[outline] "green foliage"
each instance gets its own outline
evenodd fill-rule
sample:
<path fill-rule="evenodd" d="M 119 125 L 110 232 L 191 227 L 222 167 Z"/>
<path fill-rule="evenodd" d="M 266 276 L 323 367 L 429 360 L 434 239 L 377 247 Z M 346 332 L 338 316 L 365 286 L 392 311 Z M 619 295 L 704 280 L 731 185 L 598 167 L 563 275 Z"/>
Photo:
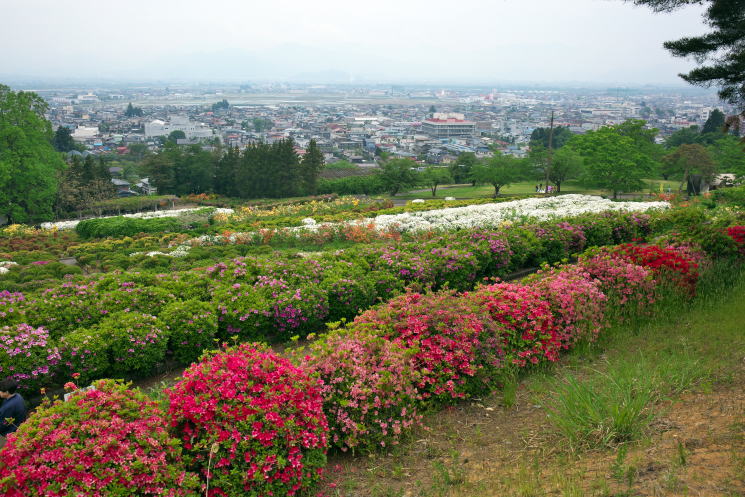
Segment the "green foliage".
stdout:
<path fill-rule="evenodd" d="M 70 129 L 64 126 L 59 126 L 55 133 L 53 143 L 55 149 L 59 152 L 67 152 L 75 150 L 77 148 L 72 136 Z"/>
<path fill-rule="evenodd" d="M 558 193 L 561 191 L 561 184 L 568 180 L 578 178 L 582 174 L 584 167 L 584 162 L 581 155 L 571 148 L 565 147 L 555 152 L 549 172 L 549 180 L 556 185 Z"/>
<path fill-rule="evenodd" d="M 92 334 L 106 341 L 108 346 L 108 355 L 110 363 L 109 373 L 116 377 L 144 376 L 153 372 L 157 364 L 161 363 L 165 358 L 168 341 L 168 335 L 162 323 L 154 316 L 137 312 L 120 311 L 112 314 L 90 329 Z"/>
<path fill-rule="evenodd" d="M 433 198 L 435 196 L 439 185 L 450 182 L 452 178 L 447 168 L 437 167 L 430 166 L 423 171 L 419 173 L 419 184 L 425 185 L 431 190 Z"/>
<path fill-rule="evenodd" d="M 216 102 L 212 104 L 211 109 L 213 111 L 226 110 L 229 108 L 229 104 L 227 100 L 223 99 L 222 101 Z"/>
<path fill-rule="evenodd" d="M 511 156 L 503 155 L 499 152 L 495 152 L 494 156 L 486 161 L 486 163 L 477 165 L 473 168 L 472 177 L 478 183 L 485 183 L 494 186 L 494 197 L 496 198 L 499 194 L 500 189 L 505 186 L 520 180 L 524 175 L 524 164 L 522 160 Z"/>
<path fill-rule="evenodd" d="M 708 150 L 701 145 L 697 144 L 685 144 L 679 146 L 672 152 L 663 157 L 663 175 L 670 177 L 681 178 L 681 189 L 691 174 L 695 174 L 703 176 L 707 182 L 714 178 L 716 171 L 716 164 L 710 156 Z"/>
<path fill-rule="evenodd" d="M 116 196 L 116 190 L 111 182 L 111 176 L 105 163 L 101 158 L 96 162 L 92 156 L 87 156 L 83 162 L 78 157 L 74 157 L 64 172 L 60 175 L 60 183 L 55 203 L 55 210 L 59 215 L 64 216 L 77 212 L 90 210 L 95 203 L 112 198 Z"/>
<path fill-rule="evenodd" d="M 35 93 L 21 91 L 16 93 L 6 86 L 0 84 L 0 215 L 6 215 L 12 223 L 37 222 L 52 219 L 53 206 L 57 189 L 57 175 L 64 167 L 64 162 L 52 146 L 52 132 L 51 125 L 44 116 L 48 106 L 44 100 Z"/>
<path fill-rule="evenodd" d="M 119 237 L 132 236 L 139 233 L 154 233 L 174 231 L 178 231 L 181 227 L 181 223 L 175 217 L 166 217 L 147 219 L 134 218 L 119 216 L 121 217 L 102 218 L 85 220 L 78 223 L 75 229 L 78 234 L 85 238 Z"/>
<path fill-rule="evenodd" d="M 138 117 L 143 115 L 143 111 L 142 108 L 138 107 L 134 107 L 131 102 L 130 102 L 127 107 L 124 114 L 127 117 Z"/>
<path fill-rule="evenodd" d="M 317 182 L 320 173 L 324 167 L 324 157 L 315 140 L 311 139 L 305 154 L 302 159 L 300 166 L 301 170 L 302 190 L 305 194 L 316 195 L 318 188 Z"/>
<path fill-rule="evenodd" d="M 473 167 L 479 162 L 474 152 L 461 152 L 454 162 L 449 167 L 450 173 L 455 183 L 463 183 L 470 182 Z"/>
<path fill-rule="evenodd" d="M 553 129 L 552 144 L 551 148 L 556 149 L 562 148 L 571 138 L 573 134 L 568 127 L 558 126 Z M 540 127 L 534 129 L 530 136 L 531 148 L 535 145 L 539 145 L 546 149 L 549 148 L 549 142 L 550 128 L 544 128 Z"/>
<path fill-rule="evenodd" d="M 413 187 L 417 182 L 417 176 L 414 170 L 417 166 L 416 162 L 410 159 L 393 159 L 383 164 L 380 178 L 386 191 L 393 195 L 407 188 Z"/>
<path fill-rule="evenodd" d="M 710 154 L 716 165 L 717 170 L 723 173 L 732 173 L 741 176 L 745 176 L 745 152 L 743 144 L 734 136 L 730 135 L 725 135 L 708 148 Z"/>
<path fill-rule="evenodd" d="M 586 165 L 584 177 L 585 182 L 612 192 L 615 199 L 619 192 L 629 192 L 636 191 L 644 187 L 644 179 L 652 170 L 653 160 L 641 150 L 633 137 L 622 134 L 622 130 L 617 127 L 603 127 L 595 131 L 590 131 L 583 135 L 575 135 L 567 145 L 582 156 Z"/>
<path fill-rule="evenodd" d="M 61 337 L 59 341 L 59 346 L 61 358 L 59 370 L 60 382 L 70 381 L 73 373 L 80 374 L 79 382 L 84 385 L 89 384 L 92 380 L 104 377 L 108 374 L 110 363 L 108 337 L 94 330 L 85 328 L 79 328 Z"/>
<path fill-rule="evenodd" d="M 174 359 L 181 364 L 187 365 L 197 360 L 203 351 L 215 345 L 214 341 L 217 333 L 218 321 L 215 306 L 212 304 L 193 299 L 184 301 L 175 301 L 165 306 L 158 317 L 168 331 L 169 339 L 169 349 L 173 354 Z"/>
<path fill-rule="evenodd" d="M 701 131 L 702 134 L 713 133 L 722 133 L 725 123 L 725 116 L 723 112 L 718 109 L 714 109 L 710 114 Z"/>
<path fill-rule="evenodd" d="M 318 184 L 318 193 L 323 194 L 334 193 L 342 195 L 357 194 L 373 195 L 383 193 L 387 191 L 386 186 L 380 174 L 362 176 L 352 176 L 344 178 L 332 179 L 319 179 Z"/>
<path fill-rule="evenodd" d="M 167 139 L 168 141 L 173 143 L 177 143 L 177 140 L 186 138 L 186 135 L 184 131 L 180 130 L 174 130 L 169 134 Z"/>

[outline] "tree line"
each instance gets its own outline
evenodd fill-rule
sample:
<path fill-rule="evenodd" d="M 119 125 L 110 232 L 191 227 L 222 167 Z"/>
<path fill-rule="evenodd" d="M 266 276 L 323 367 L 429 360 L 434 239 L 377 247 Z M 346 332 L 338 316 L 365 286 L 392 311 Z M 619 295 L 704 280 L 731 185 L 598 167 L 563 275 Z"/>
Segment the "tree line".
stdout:
<path fill-rule="evenodd" d="M 293 139 L 283 139 L 270 144 L 257 142 L 241 150 L 232 147 L 225 149 L 218 147 L 212 152 L 205 151 L 200 145 L 180 147 L 172 143 L 166 143 L 163 151 L 145 158 L 144 168 L 152 185 L 157 187 L 159 193 L 180 195 L 210 193 L 240 198 L 276 198 L 316 194 L 319 174 L 324 166 L 324 158 L 315 140 L 311 140 L 302 158 L 298 155 Z"/>

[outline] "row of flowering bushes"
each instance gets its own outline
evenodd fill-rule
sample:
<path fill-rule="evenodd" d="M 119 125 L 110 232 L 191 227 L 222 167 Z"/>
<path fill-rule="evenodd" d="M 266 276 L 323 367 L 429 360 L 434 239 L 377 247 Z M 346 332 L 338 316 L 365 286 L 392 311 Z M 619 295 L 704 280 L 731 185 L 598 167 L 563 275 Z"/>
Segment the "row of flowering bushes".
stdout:
<path fill-rule="evenodd" d="M 28 360 L 19 365 L 15 355 L 0 350 L 0 369 L 16 376 L 25 390 L 62 383 L 56 371 L 78 370 L 86 381 L 109 376 L 137 377 L 151 374 L 168 361 L 189 364 L 217 340 L 282 342 L 320 330 L 325 322 L 349 319 L 378 302 L 409 290 L 448 288 L 461 291 L 468 290 L 485 277 L 502 276 L 520 268 L 557 262 L 588 247 L 649 237 L 658 226 L 667 230 L 680 222 L 666 213 L 659 218 L 634 213 L 601 215 L 564 222 L 511 227 L 496 231 L 467 231 L 432 234 L 414 241 L 374 246 L 356 246 L 345 250 L 301 257 L 274 255 L 239 258 L 198 270 L 161 274 L 149 272 L 102 275 L 29 293 L 0 291 L 0 336 L 17 344 L 20 350 L 29 350 Z M 644 263 L 681 268 L 680 282 L 693 288 L 682 262 L 669 255 L 657 253 L 657 249 L 626 246 L 627 256 Z M 723 230 L 712 226 L 708 244 L 716 253 L 737 252 L 737 242 Z M 602 273 L 610 283 L 633 278 L 633 268 L 610 264 L 617 273 Z M 45 347 L 30 343 L 25 327 L 43 330 Z M 584 269 L 591 274 L 604 271 L 604 260 L 600 259 Z M 46 358 L 54 352 L 61 357 L 54 366 Z M 682 236 L 674 234 L 669 240 L 679 242 Z"/>
<path fill-rule="evenodd" d="M 566 222 L 507 227 L 499 231 L 467 231 L 431 234 L 412 241 L 369 246 L 360 244 L 345 250 L 301 257 L 276 254 L 238 258 L 197 270 L 160 274 L 149 272 L 99 275 L 29 293 L 0 292 L 0 334 L 22 343 L 26 335 L 19 331 L 19 325 L 45 330 L 48 348 L 56 348 L 61 358 L 58 369 L 80 371 L 87 380 L 113 375 L 131 377 L 150 374 L 169 358 L 187 365 L 216 339 L 228 340 L 280 342 L 320 330 L 325 322 L 351 318 L 379 301 L 401 293 L 405 287 L 466 290 L 485 277 L 502 276 L 522 267 L 557 262 L 592 245 L 601 245 L 645 237 L 652 231 L 649 214 L 610 214 Z M 43 374 L 42 352 L 31 354 L 40 361 L 27 367 L 13 366 L 14 356 L 0 353 L 0 368 L 11 367 L 25 389 L 56 383 L 54 367 Z"/>
<path fill-rule="evenodd" d="M 408 292 L 367 310 L 343 328 L 322 335 L 303 348 L 292 349 L 284 359 L 261 344 L 245 344 L 204 354 L 166 393 L 168 407 L 164 411 L 124 385 L 106 380 L 95 383 L 95 391 L 74 392 L 69 402 L 46 402 L 9 440 L 0 458 L 0 490 L 11 496 L 102 495 L 206 495 L 210 496 L 293 495 L 309 490 L 321 476 L 328 448 L 367 450 L 399 443 L 403 435 L 421 420 L 421 412 L 499 388 L 504 372 L 558 359 L 560 352 L 580 340 L 591 340 L 614 318 L 649 311 L 663 284 L 689 297 L 707 260 L 701 252 L 688 247 L 624 244 L 585 252 L 576 263 L 547 266 L 521 283 L 490 282 L 460 294 L 448 289 L 430 293 Z M 121 328 L 152 330 L 150 320 L 142 319 Z M 168 312 L 193 312 L 188 306 Z"/>

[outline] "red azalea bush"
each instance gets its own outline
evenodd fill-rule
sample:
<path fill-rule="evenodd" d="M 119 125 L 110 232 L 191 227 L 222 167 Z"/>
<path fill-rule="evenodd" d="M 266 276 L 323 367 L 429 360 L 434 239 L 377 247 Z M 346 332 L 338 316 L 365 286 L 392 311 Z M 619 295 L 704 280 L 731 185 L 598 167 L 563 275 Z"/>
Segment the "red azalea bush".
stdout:
<path fill-rule="evenodd" d="M 326 460 L 328 426 L 323 410 L 323 402 L 317 380 L 260 344 L 243 344 L 236 347 L 207 353 L 184 372 L 183 378 L 167 392 L 170 402 L 169 414 L 172 428 L 176 430 L 192 460 L 192 465 L 209 484 L 209 496 L 232 496 L 259 495 L 292 496 L 310 487 L 319 479 Z"/>
<path fill-rule="evenodd" d="M 745 226 L 741 226 L 731 226 L 727 228 L 727 234 L 736 244 L 741 252 L 745 252 Z"/>
<path fill-rule="evenodd" d="M 22 323 L 17 325 L 0 328 L 0 378 L 12 377 L 19 383 L 19 387 L 25 391 L 33 391 L 49 383 L 56 366 L 60 361 L 60 355 L 58 349 L 50 338 L 49 333 L 46 329 L 41 327 L 37 328 Z"/>
<path fill-rule="evenodd" d="M 412 352 L 391 341 L 363 330 L 343 330 L 326 335 L 311 344 L 307 354 L 299 359 L 302 368 L 312 372 L 323 381 L 321 391 L 330 428 L 331 442 L 343 450 L 359 448 L 365 450 L 397 444 L 403 432 L 421 420 L 416 408 L 418 393 L 415 385 L 418 375 L 411 363 Z"/>
<path fill-rule="evenodd" d="M 533 288 L 541 293 L 549 304 L 559 329 L 559 337 L 563 348 L 567 349 L 577 340 L 582 338 L 593 340 L 604 326 L 607 298 L 603 292 L 599 289 L 598 284 L 585 270 L 572 265 L 568 265 L 560 267 L 544 268 L 528 280 Z"/>
<path fill-rule="evenodd" d="M 486 392 L 498 379 L 495 373 L 502 367 L 503 359 L 495 323 L 481 316 L 479 310 L 466 300 L 458 298 L 450 291 L 429 294 L 407 293 L 364 313 L 355 319 L 350 327 L 355 328 L 361 326 L 373 328 L 380 335 L 415 351 L 413 359 L 415 368 L 420 374 L 417 385 L 423 397 L 441 401 Z"/>
<path fill-rule="evenodd" d="M 478 306 L 502 327 L 501 338 L 507 358 L 514 364 L 525 367 L 528 362 L 536 364 L 545 358 L 552 361 L 558 360 L 558 354 L 562 344 L 562 335 L 551 311 L 549 304 L 537 290 L 525 285 L 509 283 L 498 283 L 482 286 L 473 292 L 464 294 L 464 298 L 469 300 Z"/>
<path fill-rule="evenodd" d="M 128 390 L 127 385 L 109 380 L 95 382 L 95 390 L 73 392 L 72 397 L 66 402 L 44 400 L 42 404 L 17 431 L 9 437 L 0 459 L 0 493 L 8 497 L 35 497 L 86 496 L 90 497 L 127 496 L 140 496 L 197 497 L 198 483 L 197 476 L 184 470 L 179 443 L 168 434 L 167 424 L 157 406 L 138 390 Z"/>
<path fill-rule="evenodd" d="M 629 315 L 646 312 L 646 308 L 655 301 L 656 285 L 652 271 L 639 265 L 607 253 L 600 253 L 594 252 L 580 257 L 577 266 L 587 272 L 596 280 L 601 291 L 608 297 L 610 305 L 617 308 L 622 314 Z"/>
<path fill-rule="evenodd" d="M 610 253 L 625 258 L 636 264 L 649 268 L 657 275 L 660 281 L 672 281 L 674 286 L 680 286 L 683 290 L 692 295 L 695 291 L 699 273 L 698 264 L 683 251 L 672 247 L 665 248 L 654 245 L 623 244 L 606 250 Z"/>

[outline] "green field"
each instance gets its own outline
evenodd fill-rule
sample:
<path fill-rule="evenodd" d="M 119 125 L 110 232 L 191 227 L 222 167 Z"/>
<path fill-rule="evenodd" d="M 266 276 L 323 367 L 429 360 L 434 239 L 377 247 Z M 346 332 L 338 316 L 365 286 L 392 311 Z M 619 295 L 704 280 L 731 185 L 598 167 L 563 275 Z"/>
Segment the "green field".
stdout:
<path fill-rule="evenodd" d="M 457 198 L 481 198 L 493 196 L 493 187 L 486 185 L 473 186 L 467 185 L 446 185 L 438 188 L 436 198 L 444 198 L 450 196 Z M 639 194 L 660 193 L 660 184 L 665 192 L 669 187 L 671 191 L 676 191 L 680 183 L 670 180 L 651 179 L 644 182 L 648 184 L 645 189 L 632 193 Z M 607 191 L 581 185 L 578 181 L 569 181 L 562 185 L 561 193 L 608 195 Z M 536 182 L 525 181 L 506 186 L 501 189 L 500 195 L 522 195 L 535 193 Z M 432 198 L 431 191 L 419 188 L 408 192 L 396 195 L 395 199 L 401 199 Z"/>

